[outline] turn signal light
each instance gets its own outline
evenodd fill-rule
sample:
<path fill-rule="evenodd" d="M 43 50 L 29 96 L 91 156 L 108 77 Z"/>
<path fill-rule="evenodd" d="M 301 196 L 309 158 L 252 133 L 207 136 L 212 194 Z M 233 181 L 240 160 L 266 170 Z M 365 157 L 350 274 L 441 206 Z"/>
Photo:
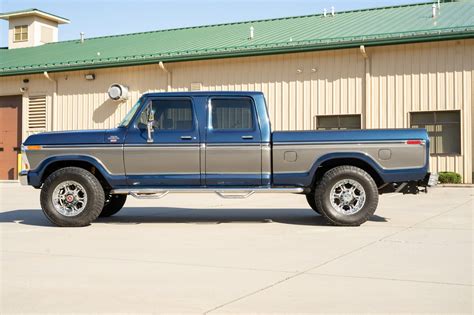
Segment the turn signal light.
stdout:
<path fill-rule="evenodd" d="M 28 150 L 41 150 L 42 148 L 42 146 L 40 145 L 31 145 L 29 146 L 25 146 L 25 149 Z"/>
<path fill-rule="evenodd" d="M 421 145 L 425 142 L 421 140 L 408 140 L 407 139 L 406 144 L 413 145 Z"/>

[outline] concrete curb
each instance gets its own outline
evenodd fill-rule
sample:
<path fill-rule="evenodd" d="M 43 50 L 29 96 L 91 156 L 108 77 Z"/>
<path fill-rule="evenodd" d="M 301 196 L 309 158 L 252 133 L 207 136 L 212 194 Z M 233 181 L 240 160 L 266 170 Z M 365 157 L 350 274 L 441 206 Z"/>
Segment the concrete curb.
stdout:
<path fill-rule="evenodd" d="M 474 188 L 474 184 L 438 184 L 437 187 L 441 187 L 458 188 Z"/>

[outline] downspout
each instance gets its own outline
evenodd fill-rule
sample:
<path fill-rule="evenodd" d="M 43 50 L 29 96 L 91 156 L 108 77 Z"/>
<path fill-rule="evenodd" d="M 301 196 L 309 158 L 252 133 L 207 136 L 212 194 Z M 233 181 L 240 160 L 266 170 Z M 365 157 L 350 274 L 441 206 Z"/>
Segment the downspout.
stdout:
<path fill-rule="evenodd" d="M 50 77 L 47 71 L 44 71 L 43 74 L 47 80 L 54 83 L 54 88 L 52 101 L 51 108 L 51 129 L 54 130 L 52 131 L 57 130 L 56 122 L 57 122 L 54 118 L 54 109 L 57 104 L 57 98 L 58 84 L 57 80 Z"/>
<path fill-rule="evenodd" d="M 167 91 L 169 92 L 171 91 L 172 83 L 172 75 L 170 71 L 166 68 L 162 61 L 160 61 L 159 64 L 160 69 L 166 73 L 167 75 Z"/>
<path fill-rule="evenodd" d="M 365 49 L 365 45 L 360 45 L 360 52 L 364 59 L 364 71 L 365 77 L 363 81 L 362 108 L 362 118 L 361 127 L 365 129 L 368 127 L 368 121 L 370 121 L 367 116 L 368 109 L 370 109 L 371 93 L 371 60 Z M 374 127 L 371 124 L 370 127 Z"/>

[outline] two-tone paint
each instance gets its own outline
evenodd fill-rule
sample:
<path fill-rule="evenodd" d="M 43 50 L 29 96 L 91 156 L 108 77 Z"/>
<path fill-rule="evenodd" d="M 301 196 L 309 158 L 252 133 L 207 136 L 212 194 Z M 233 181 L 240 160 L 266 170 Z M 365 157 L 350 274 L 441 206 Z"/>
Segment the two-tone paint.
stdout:
<path fill-rule="evenodd" d="M 55 163 L 76 162 L 87 163 L 97 169 L 113 189 L 128 187 L 213 187 L 217 186 L 238 187 L 308 187 L 312 185 L 317 169 L 332 160 L 360 160 L 377 172 L 384 183 L 422 180 L 428 172 L 429 139 L 424 129 L 361 130 L 339 131 L 272 132 L 264 96 L 259 92 L 183 92 L 179 93 L 150 93 L 143 95 L 138 108 L 128 124 L 109 130 L 77 131 L 45 133 L 31 136 L 24 143 L 25 153 L 29 162 L 28 183 L 40 188 L 48 169 L 54 168 Z M 191 129 L 185 131 L 155 130 L 152 143 L 147 140 L 147 131 L 138 120 L 152 100 L 184 98 L 191 101 L 193 108 L 193 123 Z M 253 104 L 252 118 L 254 122 L 251 130 L 220 131 L 212 128 L 212 105 L 215 98 L 223 99 L 248 98 Z"/>

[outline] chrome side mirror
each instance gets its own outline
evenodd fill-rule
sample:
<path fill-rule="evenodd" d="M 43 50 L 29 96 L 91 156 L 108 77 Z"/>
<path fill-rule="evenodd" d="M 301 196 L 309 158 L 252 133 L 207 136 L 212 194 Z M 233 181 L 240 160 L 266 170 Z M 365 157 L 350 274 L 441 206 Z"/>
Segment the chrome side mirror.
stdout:
<path fill-rule="evenodd" d="M 147 124 L 147 143 L 153 143 L 154 141 L 152 134 L 154 131 L 153 125 L 154 119 L 154 115 L 151 106 L 149 106 L 147 110 L 148 110 L 147 117 L 148 117 Z"/>

